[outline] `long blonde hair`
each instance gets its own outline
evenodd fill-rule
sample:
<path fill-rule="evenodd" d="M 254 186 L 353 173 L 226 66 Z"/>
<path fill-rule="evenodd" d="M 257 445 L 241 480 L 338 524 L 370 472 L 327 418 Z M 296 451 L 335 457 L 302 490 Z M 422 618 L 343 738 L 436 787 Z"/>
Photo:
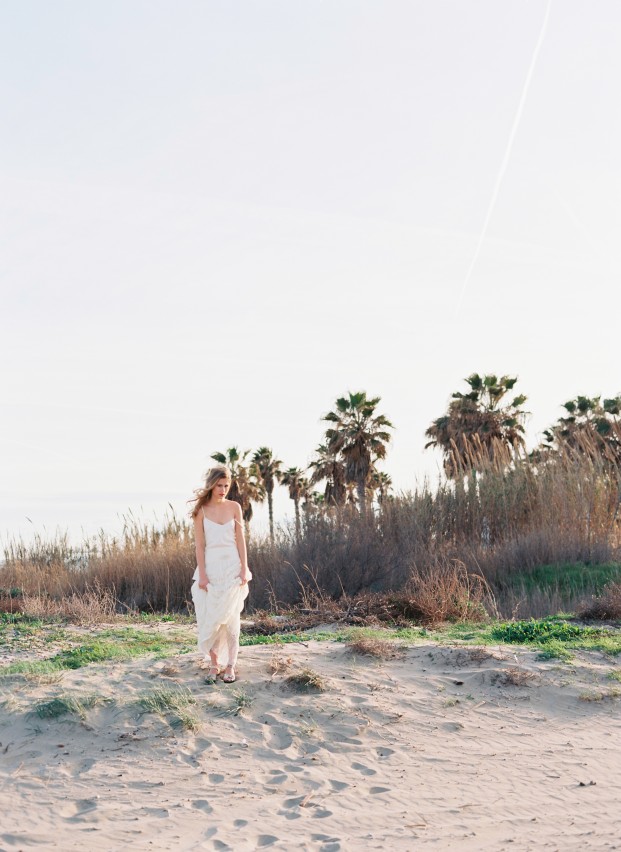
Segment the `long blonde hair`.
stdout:
<path fill-rule="evenodd" d="M 212 495 L 213 490 L 218 482 L 224 478 L 231 482 L 231 470 L 225 465 L 217 465 L 208 470 L 205 476 L 205 482 L 203 487 L 195 492 L 195 498 L 188 503 L 195 503 L 190 513 L 191 518 L 195 518 L 202 507 L 208 503 Z"/>

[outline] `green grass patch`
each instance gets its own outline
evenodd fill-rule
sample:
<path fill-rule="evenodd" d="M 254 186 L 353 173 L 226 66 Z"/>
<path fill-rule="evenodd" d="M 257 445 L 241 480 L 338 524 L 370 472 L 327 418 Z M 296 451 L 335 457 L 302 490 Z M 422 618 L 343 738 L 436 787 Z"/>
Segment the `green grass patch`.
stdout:
<path fill-rule="evenodd" d="M 240 646 L 246 646 L 267 645 L 293 643 L 300 642 L 306 642 L 312 639 L 319 641 L 329 635 L 331 639 L 336 635 L 332 633 L 323 635 L 316 633 L 299 633 L 289 633 L 262 635 L 242 634 L 240 637 Z"/>
<path fill-rule="evenodd" d="M 190 691 L 182 687 L 172 688 L 162 687 L 145 694 L 138 699 L 137 703 L 142 710 L 147 713 L 154 713 L 166 717 L 170 717 L 169 721 L 172 727 L 193 731 L 199 730 L 199 719 L 190 711 L 190 707 L 196 705 L 196 700 Z"/>
<path fill-rule="evenodd" d="M 507 587 L 522 591 L 527 595 L 539 591 L 557 591 L 563 595 L 572 596 L 584 594 L 598 594 L 609 581 L 621 580 L 621 563 L 609 563 L 589 565 L 582 563 L 568 563 L 538 566 L 531 571 L 509 576 L 506 582 Z"/>
<path fill-rule="evenodd" d="M 621 654 L 621 631 L 611 630 L 584 626 L 567 622 L 559 616 L 535 620 L 500 623 L 491 627 L 490 636 L 496 641 L 538 647 L 542 653 L 548 650 L 548 658 L 563 658 L 562 649 L 598 651 L 611 655 Z"/>
<path fill-rule="evenodd" d="M 39 617 L 27 615 L 20 612 L 11 613 L 9 612 L 0 612 L 0 632 L 12 627 L 18 627 L 22 629 L 31 628 L 40 628 L 47 625 L 62 623 L 62 619 L 56 617 L 43 620 Z"/>
<path fill-rule="evenodd" d="M 172 623 L 184 625 L 196 623 L 193 615 L 177 613 L 164 613 L 138 612 L 140 613 L 130 615 L 126 617 L 138 623 L 154 624 L 161 623 Z"/>
<path fill-rule="evenodd" d="M 311 641 L 325 641 L 348 642 L 353 638 L 363 636 L 367 638 L 398 639 L 403 641 L 415 643 L 422 638 L 430 639 L 435 638 L 432 631 L 420 627 L 404 628 L 381 628 L 347 627 L 334 631 L 328 631 L 285 633 L 278 633 L 267 635 L 241 634 L 240 641 L 241 646 L 275 645 L 293 643 L 305 643 Z"/>
<path fill-rule="evenodd" d="M 91 708 L 99 705 L 113 703 L 113 699 L 97 696 L 76 697 L 69 695 L 60 695 L 48 700 L 39 702 L 36 704 L 34 709 L 37 716 L 42 719 L 54 719 L 69 714 L 76 715 L 82 719 L 86 717 L 86 711 Z"/>
<path fill-rule="evenodd" d="M 598 635 L 602 632 L 594 628 L 586 627 L 570 623 L 558 617 L 531 619 L 527 621 L 509 622 L 495 626 L 492 630 L 492 636 L 499 641 L 516 644 L 545 643 L 555 640 L 566 642 L 589 636 Z"/>
<path fill-rule="evenodd" d="M 232 691 L 232 705 L 226 712 L 236 716 L 239 715 L 252 706 L 255 698 L 242 689 L 237 689 Z"/>
<path fill-rule="evenodd" d="M 168 634 L 161 635 L 130 629 L 117 631 L 111 630 L 103 632 L 89 641 L 72 648 L 62 650 L 46 660 L 30 661 L 19 661 L 0 668 L 0 675 L 29 674 L 48 674 L 55 671 L 78 669 L 91 664 L 130 659 L 144 655 L 153 654 L 160 657 L 189 652 L 195 648 L 195 642 L 192 637 Z"/>
<path fill-rule="evenodd" d="M 556 639 L 552 639 L 547 642 L 537 655 L 537 659 L 542 661 L 553 660 L 558 660 L 564 662 L 570 662 L 574 657 L 561 641 Z"/>

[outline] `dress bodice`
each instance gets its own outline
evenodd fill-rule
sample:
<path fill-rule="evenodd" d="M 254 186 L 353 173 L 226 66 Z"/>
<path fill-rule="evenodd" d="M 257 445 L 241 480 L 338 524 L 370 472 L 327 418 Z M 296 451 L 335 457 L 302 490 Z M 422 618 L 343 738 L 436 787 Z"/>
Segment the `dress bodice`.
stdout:
<path fill-rule="evenodd" d="M 235 532 L 235 520 L 231 519 L 228 523 L 221 524 L 212 521 L 204 515 L 203 518 L 203 525 L 205 536 L 206 550 L 217 549 L 224 547 L 236 547 Z"/>

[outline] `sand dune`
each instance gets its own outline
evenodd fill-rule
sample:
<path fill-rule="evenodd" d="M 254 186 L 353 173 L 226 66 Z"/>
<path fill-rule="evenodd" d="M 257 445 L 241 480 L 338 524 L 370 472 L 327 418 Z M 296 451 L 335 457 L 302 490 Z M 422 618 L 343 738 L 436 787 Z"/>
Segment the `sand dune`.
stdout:
<path fill-rule="evenodd" d="M 608 676 L 616 664 L 599 654 L 580 653 L 572 664 L 537 661 L 534 652 L 504 648 L 477 650 L 428 644 L 408 648 L 403 657 L 380 661 L 354 656 L 343 643 L 313 641 L 306 644 L 242 648 L 238 684 L 204 685 L 194 656 L 93 666 L 65 673 L 60 683 L 38 683 L 15 677 L 3 680 L 0 728 L 1 849 L 120 850 L 186 849 L 229 850 L 406 850 L 621 849 L 621 744 L 620 705 Z M 161 686 L 191 689 L 200 726 L 196 733 L 172 728 L 166 718 L 140 710 L 135 699 Z M 45 721 L 32 712 L 35 702 L 60 693 L 114 699 L 86 710 L 83 719 L 69 715 Z M 287 673 L 309 666 L 325 680 L 325 692 L 300 692 L 286 685 Z M 272 673 L 274 659 L 280 660 L 280 673 Z"/>

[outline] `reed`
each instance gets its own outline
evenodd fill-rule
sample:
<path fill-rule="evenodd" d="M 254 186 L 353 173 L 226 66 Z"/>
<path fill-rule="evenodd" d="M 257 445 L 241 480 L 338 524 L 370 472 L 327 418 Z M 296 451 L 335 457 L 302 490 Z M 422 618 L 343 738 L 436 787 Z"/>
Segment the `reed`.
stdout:
<path fill-rule="evenodd" d="M 365 595 L 396 593 L 404 600 L 424 601 L 433 622 L 443 613 L 449 618 L 469 618 L 475 613 L 496 611 L 503 616 L 540 616 L 561 610 L 576 610 L 585 599 L 601 591 L 605 581 L 621 578 L 619 507 L 621 500 L 621 473 L 618 466 L 584 445 L 538 458 L 504 459 L 497 450 L 488 458 L 482 448 L 473 447 L 473 470 L 455 482 L 443 481 L 433 488 L 427 481 L 412 491 L 387 499 L 372 512 L 360 513 L 353 508 L 303 513 L 300 536 L 293 525 L 277 527 L 274 538 L 253 534 L 249 543 L 249 561 L 255 578 L 250 588 L 249 610 L 327 609 Z M 128 514 L 118 539 L 101 534 L 77 547 L 60 534 L 48 541 L 36 537 L 33 543 L 9 542 L 0 574 L 0 599 L 15 610 L 35 607 L 33 600 L 73 600 L 73 609 L 85 616 L 79 600 L 96 590 L 114 600 L 117 611 L 187 612 L 195 556 L 191 523 L 171 513 L 159 524 L 148 524 Z"/>

